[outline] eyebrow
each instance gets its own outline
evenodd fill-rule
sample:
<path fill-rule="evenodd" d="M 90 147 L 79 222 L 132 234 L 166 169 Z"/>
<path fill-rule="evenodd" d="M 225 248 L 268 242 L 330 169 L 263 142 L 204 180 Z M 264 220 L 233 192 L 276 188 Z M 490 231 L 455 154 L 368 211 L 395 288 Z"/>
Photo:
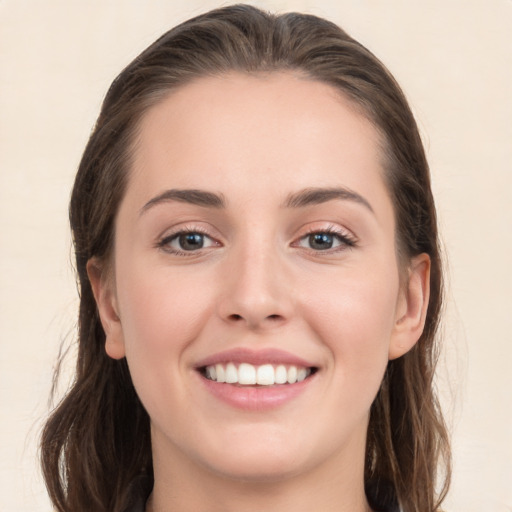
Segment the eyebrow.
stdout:
<path fill-rule="evenodd" d="M 347 188 L 339 187 L 332 188 L 308 188 L 292 194 L 288 197 L 285 203 L 285 207 L 292 208 L 301 208 L 307 206 L 321 204 L 333 200 L 337 200 L 352 201 L 362 205 L 374 214 L 374 211 L 370 203 L 361 195 Z"/>
<path fill-rule="evenodd" d="M 195 189 L 171 189 L 163 192 L 150 200 L 140 209 L 140 215 L 141 215 L 151 208 L 157 205 L 168 202 L 176 201 L 205 207 L 216 208 L 225 208 L 225 201 L 222 196 L 214 193 Z"/>
<path fill-rule="evenodd" d="M 289 195 L 284 204 L 286 208 L 300 208 L 312 205 L 316 205 L 335 200 L 353 201 L 364 206 L 373 213 L 374 211 L 369 202 L 361 195 L 347 188 L 339 187 L 332 188 L 308 188 Z M 226 204 L 223 195 L 197 189 L 169 189 L 158 195 L 147 202 L 140 210 L 140 216 L 151 208 L 157 205 L 168 202 L 176 201 L 206 207 L 220 209 L 225 208 Z"/>

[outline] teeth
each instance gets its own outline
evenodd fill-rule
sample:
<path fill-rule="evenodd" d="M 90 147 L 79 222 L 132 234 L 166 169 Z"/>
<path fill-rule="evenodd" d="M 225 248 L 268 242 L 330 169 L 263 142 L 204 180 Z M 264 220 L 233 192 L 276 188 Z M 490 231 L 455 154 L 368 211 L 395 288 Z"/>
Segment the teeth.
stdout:
<path fill-rule="evenodd" d="M 256 374 L 256 380 L 257 384 L 262 385 L 273 385 L 275 382 L 275 372 L 273 366 L 269 364 L 258 366 Z"/>
<path fill-rule="evenodd" d="M 216 381 L 222 383 L 226 382 L 225 371 L 223 365 L 218 364 L 213 367 L 213 368 L 215 368 L 216 378 L 217 379 L 213 378 L 213 373 L 211 373 L 212 377 L 211 376 L 212 380 L 218 380 Z M 211 366 L 206 369 L 211 368 L 212 368 Z"/>
<path fill-rule="evenodd" d="M 233 363 L 228 363 L 226 367 L 225 376 L 226 383 L 237 383 L 238 381 L 238 374 L 237 369 Z"/>
<path fill-rule="evenodd" d="M 208 379 L 221 383 L 226 383 L 244 385 L 253 385 L 270 386 L 276 384 L 292 384 L 305 380 L 311 373 L 311 369 L 302 367 L 279 365 L 266 364 L 258 366 L 246 363 L 242 363 L 237 366 L 231 362 L 226 364 L 218 364 L 206 367 L 205 374 Z"/>
<path fill-rule="evenodd" d="M 287 370 L 285 366 L 283 365 L 278 365 L 275 371 L 275 383 L 278 384 L 283 384 L 287 382 Z"/>
<path fill-rule="evenodd" d="M 217 380 L 217 376 L 216 367 L 214 366 L 210 366 L 206 368 L 206 376 L 211 380 Z"/>
<path fill-rule="evenodd" d="M 238 383 L 244 385 L 252 385 L 256 384 L 256 370 L 254 366 L 249 364 L 244 363 L 239 365 L 238 372 Z"/>
<path fill-rule="evenodd" d="M 297 382 L 300 382 L 304 380 L 307 376 L 307 370 L 304 368 L 300 368 L 297 372 Z"/>
<path fill-rule="evenodd" d="M 297 368 L 294 366 L 290 366 L 287 373 L 287 382 L 290 384 L 295 383 L 297 380 Z"/>

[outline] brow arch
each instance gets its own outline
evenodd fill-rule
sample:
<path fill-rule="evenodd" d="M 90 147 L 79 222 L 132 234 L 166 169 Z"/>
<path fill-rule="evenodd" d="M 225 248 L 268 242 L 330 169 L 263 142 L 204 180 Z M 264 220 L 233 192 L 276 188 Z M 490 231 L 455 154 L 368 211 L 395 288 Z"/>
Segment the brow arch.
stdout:
<path fill-rule="evenodd" d="M 195 189 L 169 189 L 149 200 L 140 210 L 140 215 L 159 204 L 176 201 L 205 207 L 216 208 L 225 208 L 225 200 L 223 196 L 212 192 Z"/>
<path fill-rule="evenodd" d="M 359 204 L 363 206 L 373 213 L 375 213 L 369 201 L 359 194 L 354 191 L 344 187 L 330 187 L 326 188 L 316 187 L 310 187 L 291 194 L 287 198 L 284 204 L 285 207 L 290 208 L 300 208 L 312 205 L 322 204 L 329 201 L 336 200 L 351 201 Z"/>

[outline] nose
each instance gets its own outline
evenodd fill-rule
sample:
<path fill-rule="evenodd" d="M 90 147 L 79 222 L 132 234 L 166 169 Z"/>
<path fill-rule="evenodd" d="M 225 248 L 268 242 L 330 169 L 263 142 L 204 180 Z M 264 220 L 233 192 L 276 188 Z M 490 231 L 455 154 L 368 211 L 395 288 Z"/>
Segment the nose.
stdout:
<path fill-rule="evenodd" d="M 281 256 L 275 250 L 265 250 L 260 246 L 256 248 L 239 251 L 226 261 L 221 297 L 218 303 L 218 312 L 223 321 L 245 327 L 251 330 L 270 329 L 284 324 L 290 319 L 293 312 L 292 281 Z"/>

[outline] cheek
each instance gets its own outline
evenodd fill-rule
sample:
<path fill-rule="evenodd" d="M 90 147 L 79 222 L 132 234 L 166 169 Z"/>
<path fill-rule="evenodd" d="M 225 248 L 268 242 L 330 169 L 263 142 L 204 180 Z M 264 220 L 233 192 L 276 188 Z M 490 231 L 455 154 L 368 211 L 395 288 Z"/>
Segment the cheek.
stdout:
<path fill-rule="evenodd" d="M 307 318 L 307 323 L 312 326 L 317 335 L 327 347 L 331 354 L 335 372 L 355 389 L 355 393 L 361 384 L 366 383 L 377 390 L 388 360 L 388 351 L 395 321 L 396 304 L 398 292 L 398 275 L 394 276 L 392 271 L 384 272 L 367 272 L 351 272 L 341 273 L 337 278 L 326 280 L 323 287 L 309 287 L 307 308 L 304 314 Z"/>
<path fill-rule="evenodd" d="M 151 269 L 146 266 L 131 265 L 129 271 L 119 268 L 119 275 L 123 277 L 117 283 L 118 298 L 127 360 L 134 385 L 143 404 L 154 421 L 163 425 L 170 421 L 171 411 L 188 405 L 185 383 L 190 361 L 187 357 L 188 349 L 199 336 L 212 302 L 208 290 L 197 282 L 192 283 L 181 273 L 172 273 L 163 267 Z"/>
<path fill-rule="evenodd" d="M 200 286 L 196 279 L 192 282 L 180 273 L 157 267 L 152 270 L 145 266 L 134 265 L 127 272 L 120 269 L 119 274 L 123 278 L 117 284 L 119 306 L 127 355 L 129 359 L 135 360 L 135 356 L 142 361 L 156 360 L 167 357 L 175 357 L 177 352 L 182 351 L 198 334 L 202 326 L 204 315 L 207 315 L 212 303 L 206 286 Z"/>

